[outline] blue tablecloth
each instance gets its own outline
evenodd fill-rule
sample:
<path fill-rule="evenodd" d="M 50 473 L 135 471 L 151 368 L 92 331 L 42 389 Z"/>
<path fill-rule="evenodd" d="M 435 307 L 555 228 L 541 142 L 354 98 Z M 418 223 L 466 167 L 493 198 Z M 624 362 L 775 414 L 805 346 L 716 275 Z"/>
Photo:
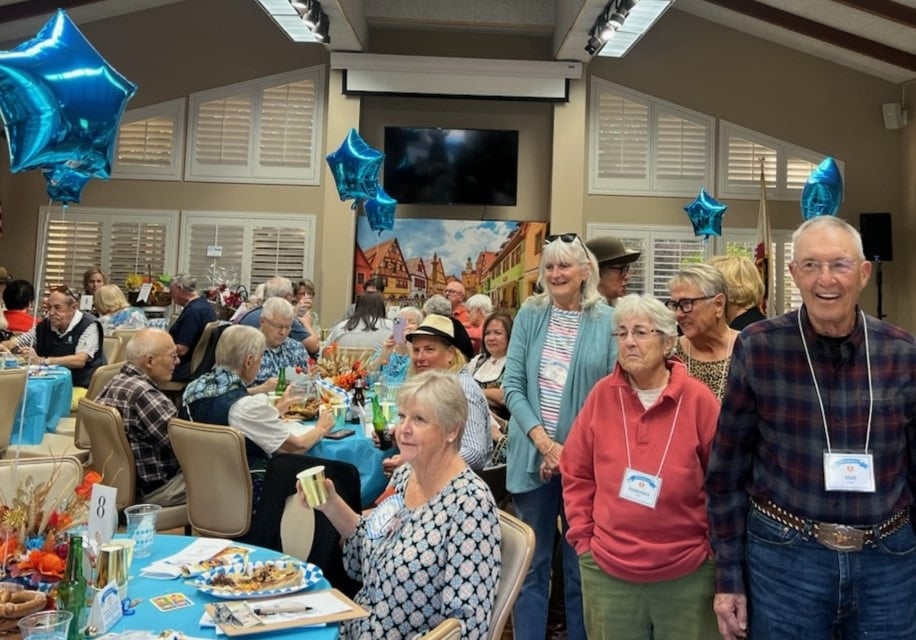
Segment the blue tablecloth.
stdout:
<path fill-rule="evenodd" d="M 46 432 L 55 432 L 59 419 L 69 415 L 73 388 L 71 374 L 69 368 L 56 367 L 42 368 L 38 375 L 29 375 L 25 397 L 25 421 L 22 423 L 22 400 L 17 408 L 10 443 L 31 445 L 40 444 Z"/>
<path fill-rule="evenodd" d="M 111 631 L 120 632 L 131 630 L 159 632 L 166 629 L 178 630 L 193 636 L 208 638 L 226 638 L 226 636 L 217 636 L 214 628 L 203 628 L 199 626 L 199 621 L 204 612 L 204 605 L 222 600 L 200 592 L 180 579 L 168 580 L 158 580 L 141 577 L 139 573 L 141 568 L 176 553 L 194 541 L 194 537 L 157 534 L 153 546 L 152 556 L 144 558 L 135 558 L 131 566 L 128 595 L 132 599 L 141 599 L 133 615 L 124 617 Z M 307 640 L 335 640 L 338 636 L 338 625 L 331 624 L 324 627 L 300 628 L 255 636 L 272 638 L 293 636 Z M 151 598 L 178 592 L 182 593 L 193 602 L 193 606 L 166 612 L 159 611 L 151 602 Z M 262 561 L 284 557 L 280 553 L 256 547 L 251 556 L 251 561 Z M 330 589 L 330 583 L 323 579 L 314 589 Z"/>
<path fill-rule="evenodd" d="M 362 505 L 367 508 L 380 496 L 387 486 L 389 479 L 383 471 L 382 461 L 396 453 L 397 449 L 393 447 L 384 452 L 375 447 L 373 441 L 360 431 L 360 426 L 347 424 L 343 427 L 335 427 L 332 432 L 344 428 L 353 429 L 357 432 L 352 436 L 338 440 L 324 438 L 308 451 L 308 455 L 316 457 L 351 463 L 358 469 L 360 476 Z M 313 426 L 315 422 L 306 422 L 306 426 Z M 302 431 L 294 428 L 295 432 L 300 433 Z"/>

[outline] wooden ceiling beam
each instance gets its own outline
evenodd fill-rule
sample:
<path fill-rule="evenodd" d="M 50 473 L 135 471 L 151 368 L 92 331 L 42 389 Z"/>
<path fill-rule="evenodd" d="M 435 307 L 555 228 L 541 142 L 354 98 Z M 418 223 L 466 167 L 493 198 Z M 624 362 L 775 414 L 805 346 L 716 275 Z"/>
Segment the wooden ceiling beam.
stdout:
<path fill-rule="evenodd" d="M 753 0 L 705 0 L 706 2 L 735 12 L 848 50 L 916 73 L 916 55 L 809 19 Z M 897 4 L 895 3 L 878 3 L 882 4 Z"/>
<path fill-rule="evenodd" d="M 890 0 L 832 0 L 832 2 L 862 11 L 873 15 L 877 17 L 895 22 L 907 27 L 916 29 L 916 9 Z"/>

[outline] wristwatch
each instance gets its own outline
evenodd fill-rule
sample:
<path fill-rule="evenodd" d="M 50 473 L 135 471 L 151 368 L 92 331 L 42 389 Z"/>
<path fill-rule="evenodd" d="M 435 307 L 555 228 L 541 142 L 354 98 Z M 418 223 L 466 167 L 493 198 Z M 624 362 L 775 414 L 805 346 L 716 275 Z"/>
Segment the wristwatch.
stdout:
<path fill-rule="evenodd" d="M 49 358 L 47 357 L 45 357 L 43 361 L 44 366 L 49 366 Z"/>

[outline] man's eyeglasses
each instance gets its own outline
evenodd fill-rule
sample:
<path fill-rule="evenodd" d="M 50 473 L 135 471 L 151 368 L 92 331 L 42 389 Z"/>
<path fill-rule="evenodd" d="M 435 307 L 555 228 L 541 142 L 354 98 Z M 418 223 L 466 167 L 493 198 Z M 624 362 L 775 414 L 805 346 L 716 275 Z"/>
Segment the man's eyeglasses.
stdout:
<path fill-rule="evenodd" d="M 557 240 L 559 240 L 565 243 L 572 243 L 578 240 L 587 256 L 588 251 L 580 236 L 576 233 L 564 233 L 562 234 L 548 235 L 545 239 L 545 246 Z"/>
<path fill-rule="evenodd" d="M 262 319 L 277 330 L 290 331 L 293 326 L 290 324 L 283 324 L 277 323 L 273 321 L 268 318 L 262 316 Z"/>
<path fill-rule="evenodd" d="M 851 259 L 836 259 L 838 260 L 824 261 L 807 260 L 800 263 L 795 263 L 800 272 L 806 276 L 819 275 L 823 270 L 825 266 L 831 274 L 839 276 L 849 276 L 854 270 L 859 261 Z"/>
<path fill-rule="evenodd" d="M 672 299 L 665 302 L 665 306 L 672 311 L 680 310 L 684 314 L 692 312 L 696 303 L 702 301 L 713 299 L 716 296 L 708 296 L 693 298 L 683 298 L 679 300 L 674 300 Z"/>
<path fill-rule="evenodd" d="M 621 278 L 629 274 L 631 268 L 631 264 L 624 264 L 622 265 L 607 265 L 601 267 L 601 271 L 611 271 L 609 270 L 617 271 Z"/>
<path fill-rule="evenodd" d="M 160 357 L 165 358 L 172 360 L 180 359 L 179 355 L 176 350 L 175 352 L 158 354 L 150 354 L 149 357 L 154 358 Z"/>
<path fill-rule="evenodd" d="M 654 334 L 662 333 L 656 329 L 649 329 L 641 327 L 637 327 L 629 331 L 621 329 L 614 331 L 611 335 L 619 341 L 625 341 L 630 334 L 638 341 L 642 341 L 647 339 Z"/>

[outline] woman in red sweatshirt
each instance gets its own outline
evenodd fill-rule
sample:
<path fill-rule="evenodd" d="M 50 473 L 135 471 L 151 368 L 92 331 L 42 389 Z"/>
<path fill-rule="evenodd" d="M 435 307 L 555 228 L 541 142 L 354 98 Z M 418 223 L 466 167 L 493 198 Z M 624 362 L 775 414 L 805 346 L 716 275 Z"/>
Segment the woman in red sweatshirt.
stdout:
<path fill-rule="evenodd" d="M 714 581 L 703 483 L 719 410 L 715 396 L 704 384 L 690 377 L 684 365 L 670 355 L 677 337 L 675 315 L 653 296 L 628 295 L 616 301 L 613 336 L 618 340 L 618 363 L 613 373 L 597 383 L 574 422 L 560 459 L 564 502 L 569 525 L 567 539 L 579 555 L 586 629 L 590 638 L 625 638 L 699 640 L 719 637 L 713 609 Z"/>

